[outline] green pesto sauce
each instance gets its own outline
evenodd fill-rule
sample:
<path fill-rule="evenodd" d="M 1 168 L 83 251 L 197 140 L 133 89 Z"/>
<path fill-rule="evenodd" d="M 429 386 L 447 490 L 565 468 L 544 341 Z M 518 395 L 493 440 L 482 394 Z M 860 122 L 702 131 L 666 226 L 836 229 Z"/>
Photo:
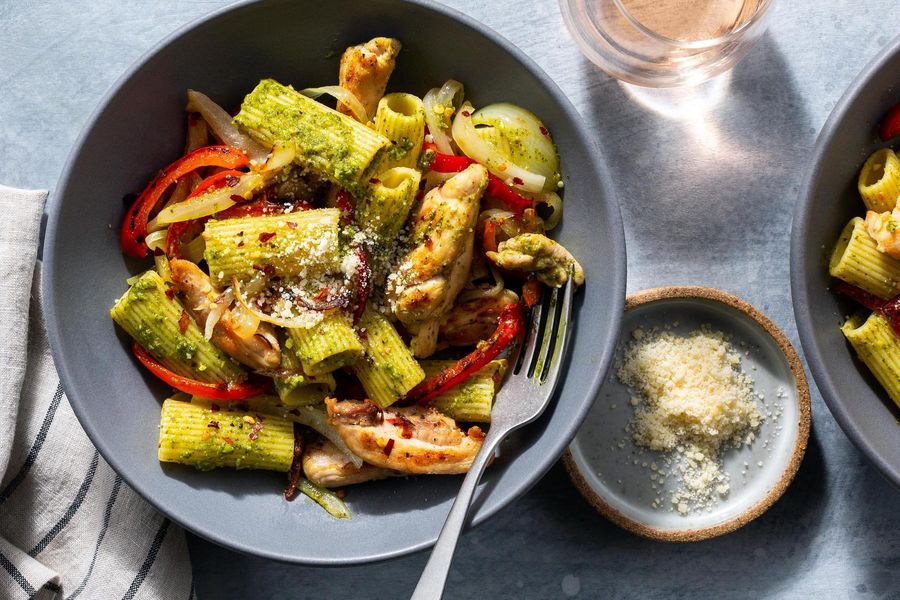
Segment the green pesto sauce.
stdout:
<path fill-rule="evenodd" d="M 163 344 L 157 332 L 153 329 L 142 323 L 135 328 L 134 336 L 138 343 L 149 352 L 158 352 L 161 348 Z"/>
<path fill-rule="evenodd" d="M 177 342 L 175 348 L 175 355 L 179 358 L 185 361 L 188 361 L 195 357 L 197 353 L 197 347 L 196 343 L 191 342 L 182 337 Z"/>
<path fill-rule="evenodd" d="M 391 160 L 398 161 L 406 157 L 412 149 L 414 145 L 412 141 L 406 136 L 402 136 L 400 139 L 392 143 L 392 146 L 388 153 L 388 155 Z"/>

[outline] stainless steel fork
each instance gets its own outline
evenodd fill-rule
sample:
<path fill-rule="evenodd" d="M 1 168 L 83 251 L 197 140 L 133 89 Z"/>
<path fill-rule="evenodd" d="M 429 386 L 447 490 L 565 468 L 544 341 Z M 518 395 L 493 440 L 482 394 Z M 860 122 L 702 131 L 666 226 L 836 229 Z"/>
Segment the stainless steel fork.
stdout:
<path fill-rule="evenodd" d="M 536 305 L 532 311 L 531 323 L 514 366 L 513 374 L 501 389 L 492 408 L 490 429 L 461 486 L 430 557 L 412 596 L 412 600 L 439 600 L 442 596 L 453 555 L 476 488 L 485 468 L 498 445 L 513 431 L 535 420 L 543 413 L 556 389 L 567 348 L 570 331 L 569 325 L 574 287 L 572 273 L 561 294 L 558 288 L 553 290 L 548 303 Z"/>

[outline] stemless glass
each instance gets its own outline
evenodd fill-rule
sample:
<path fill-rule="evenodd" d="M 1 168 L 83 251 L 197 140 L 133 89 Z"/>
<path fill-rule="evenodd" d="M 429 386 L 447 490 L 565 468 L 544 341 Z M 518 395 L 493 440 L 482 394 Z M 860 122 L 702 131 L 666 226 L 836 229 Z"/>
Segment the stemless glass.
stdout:
<path fill-rule="evenodd" d="M 647 87 L 669 87 L 697 84 L 725 71 L 744 56 L 765 30 L 767 23 L 766 15 L 773 0 L 558 0 L 564 21 L 585 56 L 604 71 L 625 82 Z"/>

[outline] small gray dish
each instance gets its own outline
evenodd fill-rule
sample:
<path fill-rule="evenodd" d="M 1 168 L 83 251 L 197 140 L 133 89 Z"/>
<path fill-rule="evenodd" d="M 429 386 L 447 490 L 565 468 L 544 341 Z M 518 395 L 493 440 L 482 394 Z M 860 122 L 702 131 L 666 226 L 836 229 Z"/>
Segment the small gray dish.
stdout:
<path fill-rule="evenodd" d="M 741 354 L 741 369 L 753 379 L 755 392 L 764 395 L 759 408 L 765 418 L 752 445 L 724 451 L 723 464 L 730 481 L 730 492 L 707 509 L 680 515 L 673 507 L 669 496 L 678 479 L 669 473 L 665 484 L 658 484 L 657 474 L 667 470 L 665 455 L 636 446 L 627 429 L 635 413 L 630 403 L 632 393 L 611 371 L 582 426 L 564 456 L 566 469 L 581 494 L 603 515 L 629 531 L 651 539 L 667 541 L 697 541 L 731 532 L 762 514 L 783 494 L 795 475 L 805 453 L 810 427 L 810 406 L 808 385 L 799 357 L 781 331 L 763 314 L 737 297 L 717 289 L 692 286 L 676 286 L 646 290 L 629 296 L 616 353 L 618 361 L 635 330 L 669 330 L 682 336 L 707 324 L 731 337 L 731 343 Z"/>
<path fill-rule="evenodd" d="M 510 438 L 486 475 L 472 511 L 478 525 L 531 487 L 552 466 L 578 428 L 607 369 L 618 331 L 625 294 L 625 244 L 619 211 L 601 156 L 579 116 L 559 88 L 527 56 L 487 27 L 451 9 L 425 1 L 373 0 L 366 2 L 273 0 L 241 3 L 212 14 L 170 36 L 128 70 L 98 108 L 74 148 L 51 205 L 44 250 L 48 330 L 56 364 L 68 396 L 80 422 L 105 459 L 138 492 L 177 523 L 210 540 L 247 553 L 295 563 L 341 565 L 386 559 L 433 545 L 462 479 L 455 477 L 422 477 L 369 483 L 349 489 L 347 499 L 353 519 L 335 520 L 303 496 L 289 504 L 281 496 L 285 476 L 262 472 L 199 472 L 176 465 L 161 465 L 156 459 L 160 403 L 168 389 L 139 367 L 107 311 L 125 288 L 125 280 L 149 264 L 125 259 L 118 247 L 118 229 L 125 210 L 123 195 L 140 191 L 153 174 L 183 153 L 185 90 L 200 89 L 227 107 L 234 107 L 265 76 L 301 87 L 335 83 L 342 49 L 378 35 L 395 36 L 404 44 L 390 88 L 420 94 L 452 77 L 461 80 L 476 106 L 498 101 L 517 102 L 543 118 L 559 147 L 565 181 L 566 217 L 554 234 L 583 262 L 588 284 L 577 294 L 569 365 L 562 390 L 541 420 Z"/>
<path fill-rule="evenodd" d="M 833 110 L 820 133 L 794 213 L 791 246 L 791 287 L 794 311 L 802 346 L 816 384 L 830 410 L 846 434 L 888 480 L 900 487 L 900 412 L 868 370 L 857 358 L 839 329 L 845 317 L 854 310 L 853 304 L 829 291 L 828 259 L 842 229 L 853 216 L 864 216 L 864 207 L 857 190 L 858 173 L 865 159 L 878 148 L 892 145 L 880 141 L 876 130 L 879 122 L 891 107 L 900 101 L 900 40 L 899 36 L 858 75 Z"/>

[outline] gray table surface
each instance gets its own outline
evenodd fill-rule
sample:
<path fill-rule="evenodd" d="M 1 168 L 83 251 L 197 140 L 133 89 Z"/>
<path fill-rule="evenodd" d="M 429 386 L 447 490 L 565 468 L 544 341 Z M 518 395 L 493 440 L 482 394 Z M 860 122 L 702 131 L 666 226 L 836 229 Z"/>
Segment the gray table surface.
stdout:
<path fill-rule="evenodd" d="M 788 246 L 792 210 L 817 132 L 849 81 L 888 41 L 900 22 L 895 2 L 884 0 L 826 2 L 797 0 L 778 3 L 768 35 L 732 73 L 717 105 L 683 115 L 662 114 L 636 102 L 626 89 L 584 61 L 565 30 L 555 0 L 453 0 L 449 3 L 505 34 L 550 73 L 580 111 L 603 150 L 621 202 L 628 247 L 628 291 L 669 284 L 702 284 L 724 288 L 754 303 L 780 325 L 799 349 L 788 282 Z M 674 598 L 900 598 L 900 492 L 879 476 L 843 434 L 814 389 L 814 427 L 807 456 L 791 489 L 769 512 L 741 530 L 721 538 L 688 545 L 669 545 L 636 538 L 601 518 L 579 496 L 558 464 L 532 491 L 462 539 L 449 584 L 448 598 Z M 0 183 L 53 189 L 74 140 L 102 95 L 130 63 L 171 31 L 228 2 L 219 0 L 54 0 L 0 0 Z M 297 567 L 240 555 L 189 536 L 197 588 L 202 598 L 402 598 L 410 593 L 427 558 L 423 553 L 370 566 L 330 569 Z"/>

